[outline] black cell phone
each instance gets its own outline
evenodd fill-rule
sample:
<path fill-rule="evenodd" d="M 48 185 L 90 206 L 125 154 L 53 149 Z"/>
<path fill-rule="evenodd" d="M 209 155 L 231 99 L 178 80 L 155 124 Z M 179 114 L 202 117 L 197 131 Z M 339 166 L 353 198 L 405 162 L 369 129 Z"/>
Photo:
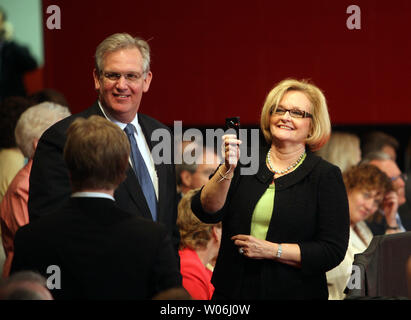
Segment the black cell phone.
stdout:
<path fill-rule="evenodd" d="M 234 117 L 226 118 L 226 125 L 227 129 L 229 129 L 231 128 L 235 130 L 237 136 L 237 140 L 239 137 L 240 121 L 240 117 L 238 116 L 236 117 Z"/>

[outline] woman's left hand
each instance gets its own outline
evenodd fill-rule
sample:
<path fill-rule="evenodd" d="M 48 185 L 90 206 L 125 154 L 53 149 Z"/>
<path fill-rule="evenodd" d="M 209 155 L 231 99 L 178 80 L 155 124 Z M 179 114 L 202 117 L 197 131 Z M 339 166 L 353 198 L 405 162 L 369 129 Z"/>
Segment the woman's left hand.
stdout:
<path fill-rule="evenodd" d="M 256 259 L 273 259 L 275 247 L 275 244 L 265 240 L 258 239 L 250 235 L 238 234 L 240 235 L 233 236 L 231 239 L 238 248 L 240 252 L 245 256 L 249 258 Z"/>

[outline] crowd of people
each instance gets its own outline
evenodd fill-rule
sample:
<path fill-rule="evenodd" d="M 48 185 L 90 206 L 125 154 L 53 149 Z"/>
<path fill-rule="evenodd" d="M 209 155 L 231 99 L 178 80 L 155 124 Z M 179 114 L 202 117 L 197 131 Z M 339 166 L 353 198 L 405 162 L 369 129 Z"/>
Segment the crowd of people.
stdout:
<path fill-rule="evenodd" d="M 29 98 L 13 97 L 1 101 L 0 121 L 5 121 L 0 138 L 0 219 L 5 259 L 0 286 L 0 299 L 177 299 L 214 300 L 231 299 L 345 299 L 344 291 L 355 255 L 366 250 L 374 235 L 398 233 L 411 230 L 410 198 L 406 191 L 407 175 L 401 172 L 396 162 L 398 142 L 383 132 L 372 132 L 363 138 L 351 133 L 332 132 L 326 99 L 320 88 L 307 81 L 285 79 L 276 84 L 268 94 L 261 109 L 259 160 L 258 172 L 251 175 L 242 174 L 239 147 L 242 142 L 235 134 L 224 134 L 221 152 L 200 147 L 201 153 L 193 157 L 182 157 L 182 164 L 158 162 L 151 152 L 159 142 L 150 138 L 156 129 L 171 131 L 165 124 L 139 112 L 143 94 L 149 90 L 153 75 L 150 66 L 150 47 L 144 39 L 118 32 L 106 38 L 96 48 L 93 77 L 97 98 L 93 105 L 81 112 L 72 115 L 63 96 L 52 90 L 39 92 Z M 184 155 L 194 151 L 185 144 L 176 151 Z M 50 283 L 50 266 L 55 272 L 54 283 Z"/>

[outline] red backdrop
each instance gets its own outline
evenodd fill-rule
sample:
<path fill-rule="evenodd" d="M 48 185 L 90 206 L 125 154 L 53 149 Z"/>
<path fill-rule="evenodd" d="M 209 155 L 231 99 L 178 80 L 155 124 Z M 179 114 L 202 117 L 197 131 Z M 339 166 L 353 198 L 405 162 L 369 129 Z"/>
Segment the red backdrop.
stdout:
<path fill-rule="evenodd" d="M 211 0 L 186 0 L 164 1 L 156 0 L 90 1 L 71 1 L 43 0 L 44 22 L 49 17 L 45 9 L 50 5 L 58 5 L 61 10 L 61 30 L 48 30 L 45 24 L 45 55 L 44 82 L 46 87 L 52 87 L 64 93 L 75 112 L 82 110 L 92 104 L 96 98 L 92 79 L 93 57 L 96 46 L 107 36 L 116 32 L 127 32 L 148 39 L 152 49 L 152 69 L 154 78 L 149 92 L 144 96 L 140 111 L 150 115 L 169 125 L 175 120 L 182 120 L 184 126 L 202 126 L 223 124 L 225 117 L 239 115 L 243 124 L 255 124 L 259 122 L 259 114 L 265 96 L 275 83 L 287 77 L 308 78 L 325 91 L 333 124 L 337 125 L 376 124 L 411 124 L 410 98 L 411 82 L 411 43 L 410 38 L 411 0 L 380 0 L 337 0 L 282 1 L 268 0 L 243 1 Z M 361 9 L 361 30 L 349 30 L 346 26 L 348 5 L 357 4 Z"/>

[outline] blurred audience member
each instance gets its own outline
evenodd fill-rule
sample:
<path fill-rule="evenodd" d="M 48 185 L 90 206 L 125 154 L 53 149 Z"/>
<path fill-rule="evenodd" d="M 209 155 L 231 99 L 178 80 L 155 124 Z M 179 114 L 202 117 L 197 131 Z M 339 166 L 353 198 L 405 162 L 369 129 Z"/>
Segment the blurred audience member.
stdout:
<path fill-rule="evenodd" d="M 372 152 L 367 154 L 365 158 L 363 158 L 362 163 L 368 163 L 376 166 L 390 178 L 393 184 L 394 190 L 390 192 L 385 196 L 383 210 L 379 210 L 374 216 L 367 220 L 367 222 L 374 235 L 386 234 L 386 231 L 393 232 L 411 230 L 411 229 L 406 229 L 402 222 L 402 218 L 399 214 L 399 208 L 406 203 L 405 194 L 405 181 L 407 180 L 407 176 L 401 172 L 395 161 L 386 153 L 382 152 Z M 411 212 L 403 212 L 404 216 L 404 221 L 407 220 Z"/>
<path fill-rule="evenodd" d="M 373 235 L 364 220 L 373 215 L 379 207 L 384 205 L 383 200 L 386 194 L 393 190 L 392 183 L 385 173 L 373 165 L 367 164 L 363 164 L 352 167 L 343 173 L 343 177 L 347 192 L 349 202 L 350 220 L 350 236 L 348 248 L 344 260 L 336 267 L 326 273 L 330 300 L 339 300 L 344 299 L 345 295 L 343 292 L 346 286 L 351 274 L 352 265 L 354 260 L 354 255 L 362 252 L 368 247 L 372 239 Z"/>
<path fill-rule="evenodd" d="M 15 236 L 14 245 L 15 251 L 11 269 L 11 273 L 23 270 L 35 270 L 45 275 L 49 266 L 54 265 L 59 267 L 61 276 L 61 288 L 50 289 L 55 299 L 97 299 L 101 300 L 124 299 L 150 299 L 161 291 L 181 286 L 181 277 L 178 266 L 178 260 L 169 235 L 164 225 L 151 221 L 119 208 L 114 199 L 114 191 L 126 177 L 126 173 L 129 169 L 130 143 L 124 131 L 116 124 L 100 116 L 94 115 L 86 119 L 79 117 L 72 122 L 67 131 L 67 138 L 64 149 L 64 159 L 67 165 L 72 191 L 71 197 L 57 210 L 18 229 Z"/>
<path fill-rule="evenodd" d="M 407 172 L 411 172 L 411 137 L 410 135 L 408 142 L 405 152 L 404 158 L 405 170 Z"/>
<path fill-rule="evenodd" d="M 14 29 L 12 24 L 7 20 L 7 16 L 5 11 L 1 6 L 0 9 L 0 39 L 5 40 L 11 40 L 13 37 Z"/>
<path fill-rule="evenodd" d="M 362 156 L 363 158 L 367 157 L 369 153 L 378 152 L 383 152 L 387 154 L 395 162 L 397 158 L 397 154 L 399 146 L 399 142 L 392 136 L 380 131 L 373 131 L 365 134 L 361 136 L 361 144 Z"/>
<path fill-rule="evenodd" d="M 159 293 L 152 298 L 152 300 L 192 300 L 192 298 L 185 288 L 181 287 L 177 287 L 175 288 L 171 288 L 163 291 Z"/>
<path fill-rule="evenodd" d="M 321 156 L 325 160 L 333 164 L 338 166 L 342 172 L 346 171 L 349 167 L 356 165 L 360 162 L 361 158 L 360 140 L 358 136 L 354 134 L 341 132 L 333 132 L 330 137 L 329 141 L 318 151 L 317 150 L 317 155 Z"/>
<path fill-rule="evenodd" d="M 14 133 L 17 122 L 20 116 L 29 106 L 29 102 L 26 98 L 20 97 L 11 97 L 4 100 L 0 105 L 0 203 L 10 183 L 19 170 L 23 167 L 25 162 L 23 154 L 17 146 Z"/>
<path fill-rule="evenodd" d="M 17 121 L 23 111 L 24 112 L 29 106 L 29 101 L 22 97 L 10 97 L 1 102 L 0 103 L 0 204 L 2 201 L 3 197 L 6 192 L 9 185 L 19 170 L 24 166 L 25 160 L 21 151 L 17 146 L 15 140 L 14 131 Z M 0 246 L 0 274 L 2 273 L 4 261 L 5 261 L 5 253 L 2 246 Z"/>
<path fill-rule="evenodd" d="M 65 97 L 62 93 L 53 89 L 48 88 L 36 92 L 32 94 L 29 98 L 30 101 L 32 105 L 36 105 L 41 103 L 44 102 L 52 102 L 68 108 L 69 108 L 69 106 L 68 102 Z"/>
<path fill-rule="evenodd" d="M 6 97 L 15 96 L 26 96 L 26 90 L 24 84 L 24 74 L 29 71 L 33 70 L 37 68 L 37 63 L 27 48 L 20 45 L 12 40 L 11 24 L 7 21 L 6 12 L 0 7 L 0 101 L 4 100 Z"/>
<path fill-rule="evenodd" d="M 406 270 L 407 283 L 408 289 L 408 298 L 411 299 L 411 256 L 410 256 L 407 261 Z"/>
<path fill-rule="evenodd" d="M 407 230 L 411 230 L 411 214 L 406 214 L 410 212 L 411 212 L 411 179 L 407 179 L 405 183 L 405 193 L 406 201 L 404 205 L 400 206 L 399 211 L 400 217 L 401 215 L 402 222 Z M 410 136 L 408 143 L 405 154 L 404 162 L 405 164 L 405 171 L 404 171 L 407 175 L 407 177 L 411 175 L 411 138 Z"/>
<path fill-rule="evenodd" d="M 27 206 L 29 187 L 29 177 L 34 154 L 38 141 L 45 130 L 58 121 L 70 115 L 68 108 L 49 102 L 45 102 L 29 108 L 20 116 L 15 129 L 15 137 L 17 144 L 23 153 L 25 157 L 29 159 L 28 163 L 17 173 L 10 185 L 0 205 L 0 218 L 3 246 L 5 251 L 6 259 L 3 269 L 3 277 L 7 277 L 9 273 L 13 254 L 13 240 L 17 229 L 29 222 L 28 210 Z"/>
<path fill-rule="evenodd" d="M 211 279 L 212 273 L 207 265 L 215 260 L 218 254 L 221 240 L 221 222 L 214 224 L 205 224 L 198 219 L 191 210 L 191 198 L 199 189 L 195 189 L 187 192 L 179 203 L 177 224 L 179 227 L 181 239 L 179 252 L 180 256 L 181 274 L 183 278 L 183 286 L 194 299 L 199 300 L 210 300 L 214 291 L 214 287 L 211 283 Z"/>
<path fill-rule="evenodd" d="M 207 148 L 201 148 L 193 150 L 189 147 L 183 152 L 181 164 L 176 164 L 176 176 L 178 197 L 178 201 L 189 191 L 194 189 L 201 188 L 209 179 L 209 178 L 215 171 L 220 162 L 220 158 L 214 151 Z M 191 155 L 192 151 L 196 152 L 200 150 L 199 154 Z"/>
<path fill-rule="evenodd" d="M 0 300 L 53 300 L 52 296 L 46 285 L 47 281 L 44 277 L 37 273 L 32 271 L 22 271 L 14 274 L 7 279 L 2 280 L 0 283 Z"/>

